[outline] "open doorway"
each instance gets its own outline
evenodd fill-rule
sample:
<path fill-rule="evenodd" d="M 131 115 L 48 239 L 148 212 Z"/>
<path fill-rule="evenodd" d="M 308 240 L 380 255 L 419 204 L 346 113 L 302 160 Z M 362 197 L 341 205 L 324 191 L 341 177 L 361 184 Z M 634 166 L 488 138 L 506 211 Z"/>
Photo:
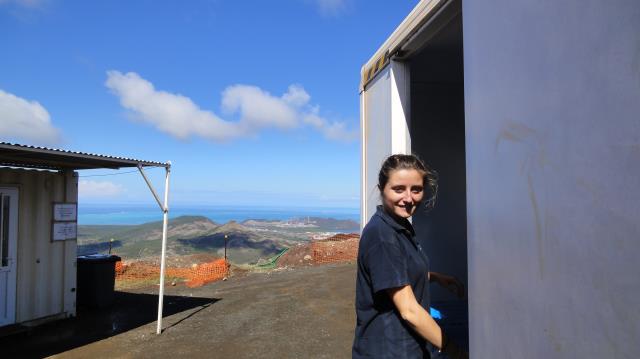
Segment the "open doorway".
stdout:
<path fill-rule="evenodd" d="M 455 16 L 436 33 L 414 54 L 407 59 L 410 71 L 410 101 L 411 105 L 409 127 L 412 151 L 439 173 L 439 188 L 436 206 L 430 213 L 421 212 L 414 216 L 413 222 L 417 233 L 421 234 L 420 241 L 431 259 L 431 270 L 457 276 L 467 288 L 467 236 L 464 91 L 462 16 L 461 12 Z M 457 300 L 452 294 L 438 286 L 432 286 L 432 306 L 444 312 L 444 324 L 453 326 L 444 330 L 462 346 L 468 347 L 468 320 L 467 301 Z"/>

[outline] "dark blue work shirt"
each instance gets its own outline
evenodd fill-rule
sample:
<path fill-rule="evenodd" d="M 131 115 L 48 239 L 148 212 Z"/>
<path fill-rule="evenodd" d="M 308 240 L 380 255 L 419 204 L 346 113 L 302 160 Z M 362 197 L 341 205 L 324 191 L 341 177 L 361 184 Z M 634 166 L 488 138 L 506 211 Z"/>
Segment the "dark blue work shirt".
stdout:
<path fill-rule="evenodd" d="M 360 240 L 358 255 L 358 265 L 356 289 L 356 307 L 357 321 L 352 352 L 352 358 L 431 358 L 426 343 L 401 317 L 386 290 L 387 289 L 410 285 L 418 302 L 428 311 L 430 298 L 428 278 L 429 260 L 417 242 L 411 224 L 405 219 L 395 219 L 378 206 L 377 211 L 365 227 Z"/>

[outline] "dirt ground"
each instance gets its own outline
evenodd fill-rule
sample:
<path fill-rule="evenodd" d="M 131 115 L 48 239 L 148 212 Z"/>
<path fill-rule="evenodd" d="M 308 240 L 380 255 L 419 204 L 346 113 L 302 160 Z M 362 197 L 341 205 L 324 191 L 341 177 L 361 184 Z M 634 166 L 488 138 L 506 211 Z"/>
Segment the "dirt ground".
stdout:
<path fill-rule="evenodd" d="M 358 234 L 339 234 L 327 239 L 304 243 L 301 243 L 295 246 L 290 247 L 288 251 L 278 259 L 277 267 L 282 268 L 287 268 L 305 266 L 312 266 L 320 264 L 335 263 L 356 262 L 359 239 Z"/>
<path fill-rule="evenodd" d="M 157 301 L 157 288 L 134 292 L 117 292 L 114 306 L 110 310 L 78 312 L 78 317 L 41 326 L 24 333 L 0 339 L 0 346 L 9 357 L 102 358 L 147 358 L 165 356 L 182 356 L 214 358 L 350 358 L 355 321 L 354 302 L 356 264 L 348 263 L 290 269 L 282 268 L 266 273 L 255 273 L 209 284 L 199 288 L 188 288 L 183 286 L 166 287 L 164 333 L 155 336 Z"/>

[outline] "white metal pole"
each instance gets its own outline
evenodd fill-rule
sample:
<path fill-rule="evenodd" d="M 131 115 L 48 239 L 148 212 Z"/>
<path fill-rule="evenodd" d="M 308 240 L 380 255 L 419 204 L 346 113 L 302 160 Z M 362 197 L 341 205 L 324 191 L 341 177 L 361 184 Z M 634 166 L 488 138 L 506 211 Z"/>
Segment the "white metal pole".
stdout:
<path fill-rule="evenodd" d="M 160 208 L 164 213 L 164 208 L 163 204 L 160 201 L 159 197 L 153 187 L 150 181 L 147 177 L 143 169 L 142 165 L 139 164 L 138 167 L 139 171 L 143 177 L 158 204 Z M 166 202 L 165 205 L 166 207 Z"/>
<path fill-rule="evenodd" d="M 164 290 L 165 264 L 166 248 L 168 224 L 168 213 L 169 209 L 168 205 L 169 193 L 169 187 L 170 169 L 171 163 L 167 162 L 165 182 L 164 204 L 163 209 L 163 223 L 162 246 L 161 257 L 160 280 L 159 297 L 158 308 L 157 329 L 156 333 L 161 335 L 162 329 L 163 302 Z"/>

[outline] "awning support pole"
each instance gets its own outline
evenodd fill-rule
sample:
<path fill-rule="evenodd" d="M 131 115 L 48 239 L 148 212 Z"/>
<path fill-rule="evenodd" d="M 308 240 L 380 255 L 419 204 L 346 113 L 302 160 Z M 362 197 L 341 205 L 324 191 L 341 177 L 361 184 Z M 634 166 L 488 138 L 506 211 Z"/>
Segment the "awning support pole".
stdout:
<path fill-rule="evenodd" d="M 154 197 L 160 207 L 160 208 L 164 213 L 167 209 L 166 208 L 166 202 L 164 206 L 163 206 L 158 195 L 152 185 L 145 173 L 142 166 L 139 163 L 137 167 L 143 177 Z M 169 169 L 167 166 L 167 171 L 169 171 Z"/>
<path fill-rule="evenodd" d="M 162 330 L 163 301 L 164 293 L 165 266 L 166 248 L 168 225 L 168 214 L 169 210 L 168 206 L 170 170 L 171 163 L 167 162 L 165 181 L 164 204 L 161 203 L 159 197 L 145 174 L 141 165 L 137 165 L 139 170 L 163 212 L 163 221 L 162 244 L 161 257 L 160 280 L 158 307 L 157 325 L 156 334 L 161 334 Z"/>

